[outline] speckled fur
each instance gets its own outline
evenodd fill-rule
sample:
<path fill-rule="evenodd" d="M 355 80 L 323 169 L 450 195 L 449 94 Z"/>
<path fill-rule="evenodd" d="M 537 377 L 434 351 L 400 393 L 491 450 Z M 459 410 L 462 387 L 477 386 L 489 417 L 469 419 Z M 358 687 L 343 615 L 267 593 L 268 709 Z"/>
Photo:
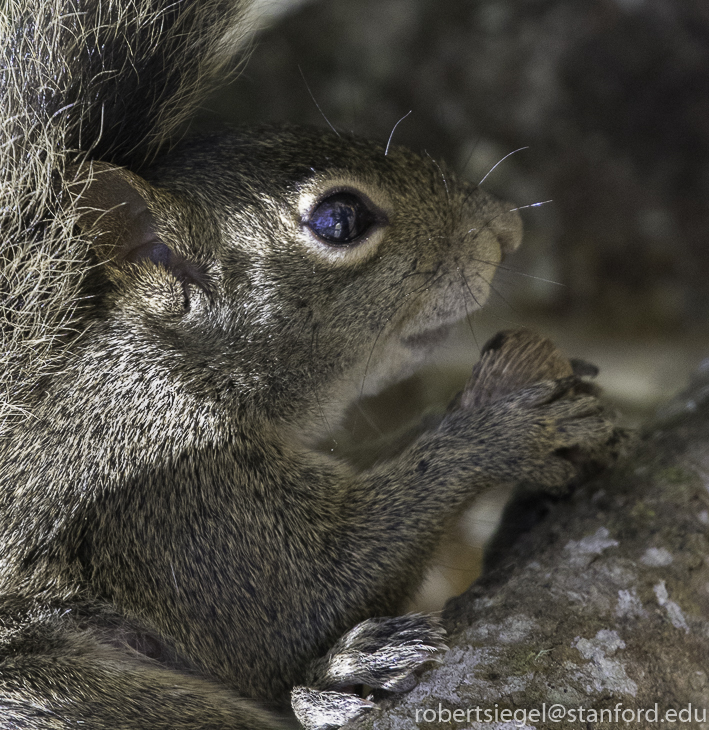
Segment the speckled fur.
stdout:
<path fill-rule="evenodd" d="M 574 396 L 569 380 L 543 382 L 474 408 L 452 408 L 436 429 L 426 432 L 396 458 L 361 473 L 314 450 L 312 444 L 341 417 L 350 401 L 416 368 L 438 340 L 434 333 L 483 305 L 498 261 L 521 240 L 520 220 L 508 207 L 430 161 L 406 150 L 312 129 L 276 127 L 215 133 L 170 146 L 170 134 L 200 97 L 203 78 L 221 68 L 226 42 L 247 30 L 242 2 L 16 2 L 3 6 L 2 170 L 4 406 L 0 450 L 0 727 L 68 728 L 85 721 L 93 728 L 276 728 L 279 721 L 242 697 L 276 709 L 341 634 L 368 617 L 395 613 L 413 592 L 444 525 L 481 490 L 499 482 L 565 483 L 576 471 L 557 449 L 605 440 L 610 430 L 593 396 Z M 360 190 L 385 214 L 386 221 L 363 243 L 336 252 L 308 236 L 302 208 L 330 189 Z M 402 667 L 417 666 L 396 622 L 389 625 Z M 165 263 L 135 255 L 148 238 L 170 251 Z M 436 626 L 423 621 L 418 639 L 438 647 Z M 327 672 L 319 674 L 320 690 L 331 690 Z"/>

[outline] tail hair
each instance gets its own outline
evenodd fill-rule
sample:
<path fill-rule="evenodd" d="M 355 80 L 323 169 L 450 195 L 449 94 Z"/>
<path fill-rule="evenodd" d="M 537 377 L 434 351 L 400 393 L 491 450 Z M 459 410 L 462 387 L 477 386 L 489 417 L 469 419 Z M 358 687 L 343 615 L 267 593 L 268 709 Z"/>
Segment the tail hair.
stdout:
<path fill-rule="evenodd" d="M 76 233 L 76 211 L 61 193 L 67 176 L 71 177 L 84 161 L 98 159 L 138 170 L 168 145 L 209 90 L 211 82 L 232 64 L 236 51 L 243 51 L 251 31 L 251 0 L 6 0 L 0 7 L 0 434 L 7 422 L 23 415 L 30 393 L 40 378 L 56 366 L 63 347 L 80 331 L 82 306 L 86 304 L 83 286 L 88 267 L 88 243 Z"/>

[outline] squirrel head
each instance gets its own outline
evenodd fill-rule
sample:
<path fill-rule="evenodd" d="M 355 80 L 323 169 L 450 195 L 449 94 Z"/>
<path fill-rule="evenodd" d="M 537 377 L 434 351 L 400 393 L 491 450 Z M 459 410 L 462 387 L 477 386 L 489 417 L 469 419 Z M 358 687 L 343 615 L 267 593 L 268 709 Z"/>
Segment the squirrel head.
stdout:
<path fill-rule="evenodd" d="M 388 381 L 412 371 L 455 322 L 484 305 L 497 264 L 521 239 L 520 216 L 472 184 L 462 180 L 429 158 L 395 146 L 386 152 L 381 144 L 310 128 L 269 127 L 202 136 L 181 144 L 166 161 L 139 177 L 125 170 L 96 162 L 87 182 L 72 184 L 84 231 L 93 238 L 102 322 L 109 323 L 116 353 L 139 350 L 147 378 L 161 369 L 164 376 L 240 412 L 247 410 L 271 420 L 312 415 L 312 402 L 332 404 L 335 411 L 361 393 L 372 393 Z"/>

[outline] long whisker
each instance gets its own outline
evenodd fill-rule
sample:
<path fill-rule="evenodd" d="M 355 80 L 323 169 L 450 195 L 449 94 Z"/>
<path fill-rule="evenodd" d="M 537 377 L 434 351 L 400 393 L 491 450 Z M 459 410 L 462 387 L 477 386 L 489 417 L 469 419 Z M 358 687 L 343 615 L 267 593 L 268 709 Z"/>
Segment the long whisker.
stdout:
<path fill-rule="evenodd" d="M 333 433 L 323 408 L 314 382 L 312 383 L 312 389 L 320 414 L 330 438 L 335 445 L 337 445 L 337 441 L 334 437 Z M 318 347 L 318 324 L 315 323 L 312 330 L 311 341 L 311 362 L 316 362 L 316 351 Z"/>
<path fill-rule="evenodd" d="M 429 271 L 423 270 L 425 271 L 420 271 L 410 272 L 402 276 L 401 279 L 402 281 L 408 278 L 415 276 L 419 276 L 426 275 L 424 276 L 435 275 L 437 272 L 437 270 L 433 271 Z"/>
<path fill-rule="evenodd" d="M 471 191 L 466 195 L 463 202 L 462 207 L 464 207 L 470 199 L 479 189 L 481 185 L 478 185 L 473 187 Z M 486 221 L 482 228 L 483 229 L 489 225 L 493 221 L 498 217 L 512 211 L 502 211 L 491 218 L 490 220 Z M 471 232 L 477 230 L 482 230 L 479 228 L 474 228 L 467 232 Z M 522 206 L 525 207 L 533 207 L 534 204 L 530 204 L 529 206 Z M 497 163 L 498 165 L 506 158 L 502 158 L 504 159 Z M 491 169 L 488 173 L 488 176 L 492 171 Z"/>
<path fill-rule="evenodd" d="M 467 298 L 463 297 L 463 300 L 466 313 L 466 319 L 474 342 L 479 354 L 482 352 L 474 330 L 471 318 L 471 314 L 468 308 Z M 476 297 L 474 296 L 462 270 L 460 268 L 459 272 L 466 287 L 470 293 L 473 299 L 479 307 Z"/>
<path fill-rule="evenodd" d="M 511 156 L 519 152 L 530 148 L 526 146 L 517 149 L 511 152 L 506 155 L 496 163 L 478 183 L 480 187 L 489 176 L 500 164 Z"/>
<path fill-rule="evenodd" d="M 385 156 L 387 156 L 394 133 L 401 122 L 405 119 L 411 114 L 413 110 L 411 110 L 398 120 L 392 129 L 385 150 Z"/>
<path fill-rule="evenodd" d="M 298 65 L 298 69 L 308 92 L 313 102 L 325 121 L 335 134 L 339 137 L 342 137 L 338 131 L 329 120 L 320 106 L 317 101 L 307 81 L 300 65 Z"/>
<path fill-rule="evenodd" d="M 509 212 L 514 212 L 525 209 L 539 207 L 546 204 L 553 202 L 551 198 L 550 200 L 542 201 L 530 204 L 517 207 L 509 210 Z"/>
<path fill-rule="evenodd" d="M 482 309 L 482 306 L 477 298 L 474 294 L 462 270 L 460 272 L 466 287 L 468 291 L 478 307 L 478 309 Z M 500 293 L 486 280 L 477 272 L 474 273 L 480 278 L 499 296 L 504 299 Z M 498 315 L 495 317 L 506 323 L 517 327 L 517 323 L 503 318 Z M 480 349 L 477 340 L 473 334 L 477 346 L 479 351 Z M 466 313 L 467 311 L 467 305 L 466 307 Z"/>
<path fill-rule="evenodd" d="M 493 285 L 491 281 L 486 279 L 480 272 L 475 272 L 475 275 L 483 281 L 490 289 L 493 292 L 505 303 L 514 314 L 520 316 L 520 314 L 517 310 L 499 290 L 498 288 Z"/>
<path fill-rule="evenodd" d="M 447 200 L 450 204 L 449 188 L 444 174 L 439 164 L 433 158 L 428 152 L 427 150 L 424 150 L 425 153 L 437 168 L 441 176 L 446 192 Z"/>
<path fill-rule="evenodd" d="M 333 443 L 337 446 L 337 441 L 333 435 L 332 430 L 325 414 L 320 398 L 313 374 L 311 372 L 310 379 L 310 383 L 314 398 L 326 429 Z M 310 338 L 310 361 L 315 362 L 318 339 L 318 325 L 315 323 Z M 308 325 L 308 319 L 306 317 L 295 338 L 298 341 Z"/>
<path fill-rule="evenodd" d="M 550 200 L 536 202 L 534 203 L 516 207 L 507 212 L 515 212 L 526 209 L 539 207 L 546 204 L 554 202 L 551 198 Z M 465 233 L 469 233 L 480 230 L 484 230 L 487 225 L 493 220 L 497 217 L 503 214 L 499 214 L 491 219 L 481 228 L 471 228 Z"/>
<path fill-rule="evenodd" d="M 503 162 L 511 156 L 521 151 L 528 149 L 530 147 L 526 146 L 517 149 L 509 153 L 499 160 L 485 175 L 465 198 L 462 205 L 465 205 L 475 192 L 485 181 L 494 170 Z"/>
<path fill-rule="evenodd" d="M 437 281 L 444 276 L 443 274 L 437 275 L 440 269 L 439 265 L 431 275 L 430 278 L 421 285 L 415 289 L 409 292 L 407 296 L 416 295 L 420 294 L 420 292 Z"/>
<path fill-rule="evenodd" d="M 508 271 L 517 275 L 541 281 L 559 286 L 566 287 L 565 284 L 533 275 L 527 274 L 493 261 L 486 261 L 481 259 L 470 258 L 473 260 L 488 264 L 505 271 Z M 488 228 L 492 222 L 505 213 L 500 213 L 485 221 L 482 226 L 469 229 L 464 235 L 475 234 L 474 239 L 480 233 Z M 523 207 L 534 207 L 551 201 L 541 201 L 543 202 L 528 205 Z"/>
<path fill-rule="evenodd" d="M 383 432 L 371 416 L 365 410 L 361 403 L 361 398 L 354 402 L 354 406 L 357 410 L 357 416 L 361 416 L 372 429 L 377 432 L 378 436 L 382 436 Z M 356 417 L 353 421 L 352 428 L 354 430 L 357 424 Z"/>
<path fill-rule="evenodd" d="M 463 281 L 471 297 L 475 303 L 479 310 L 483 307 L 473 292 L 462 269 L 459 271 L 461 275 Z"/>
<path fill-rule="evenodd" d="M 562 287 L 567 288 L 566 284 L 542 277 L 525 273 L 495 261 L 490 261 L 473 257 L 469 257 L 469 260 L 489 265 L 497 269 L 514 274 L 518 276 L 532 279 Z"/>
<path fill-rule="evenodd" d="M 479 135 L 477 139 L 473 145 L 471 150 L 461 170 L 461 176 L 464 175 L 465 171 L 470 163 L 471 160 L 482 138 L 482 135 Z"/>

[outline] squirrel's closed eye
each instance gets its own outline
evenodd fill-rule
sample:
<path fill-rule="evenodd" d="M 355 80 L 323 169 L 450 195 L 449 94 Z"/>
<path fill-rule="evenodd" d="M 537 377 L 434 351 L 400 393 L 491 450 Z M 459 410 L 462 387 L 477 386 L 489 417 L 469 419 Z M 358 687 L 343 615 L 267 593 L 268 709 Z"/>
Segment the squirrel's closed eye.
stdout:
<path fill-rule="evenodd" d="M 126 261 L 133 263 L 137 263 L 141 261 L 147 260 L 155 264 L 160 264 L 167 268 L 174 260 L 174 255 L 169 247 L 159 240 L 153 240 L 136 248 L 126 256 Z"/>
<path fill-rule="evenodd" d="M 195 284 L 204 287 L 204 277 L 198 266 L 176 253 L 167 245 L 159 239 L 155 238 L 138 246 L 126 255 L 124 261 L 134 264 L 148 262 L 160 266 L 170 273 L 184 284 Z"/>
<path fill-rule="evenodd" d="M 333 194 L 320 201 L 314 208 L 305 222 L 306 226 L 320 239 L 331 245 L 342 246 L 353 244 L 367 234 L 376 223 L 380 222 L 381 216 L 376 213 L 358 196 L 351 192 L 343 191 Z"/>

